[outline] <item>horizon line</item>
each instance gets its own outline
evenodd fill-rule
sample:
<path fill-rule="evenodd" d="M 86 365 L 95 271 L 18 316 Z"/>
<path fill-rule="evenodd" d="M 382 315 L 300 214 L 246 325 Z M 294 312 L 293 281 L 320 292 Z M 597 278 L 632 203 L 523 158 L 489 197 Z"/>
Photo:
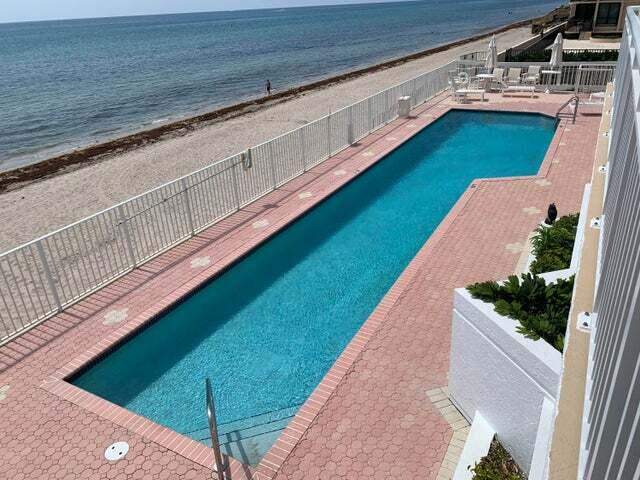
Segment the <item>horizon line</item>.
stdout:
<path fill-rule="evenodd" d="M 186 15 L 204 13 L 224 13 L 229 12 L 283 10 L 299 9 L 321 7 L 337 7 L 355 5 L 377 5 L 391 3 L 420 3 L 425 0 L 380 0 L 373 2 L 364 2 L 361 0 L 354 0 L 343 3 L 320 3 L 312 5 L 295 5 L 283 7 L 267 7 L 245 8 L 231 8 L 219 10 L 197 10 L 186 12 L 172 12 L 148 13 L 121 15 L 74 17 L 43 19 L 13 20 L 6 21 L 0 20 L 0 25 L 4 25 L 30 23 L 38 23 L 55 22 L 79 20 L 93 20 L 144 17 L 176 15 Z"/>

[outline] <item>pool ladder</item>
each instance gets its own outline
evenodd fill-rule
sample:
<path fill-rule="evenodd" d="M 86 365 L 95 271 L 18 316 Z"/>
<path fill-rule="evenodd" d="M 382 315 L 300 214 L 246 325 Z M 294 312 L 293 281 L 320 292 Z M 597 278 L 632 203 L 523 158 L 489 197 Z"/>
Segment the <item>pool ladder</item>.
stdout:
<path fill-rule="evenodd" d="M 214 399 L 210 380 L 207 377 L 205 381 L 206 395 L 206 401 L 208 422 L 214 456 L 214 471 L 213 478 L 217 478 L 219 480 L 225 480 L 228 478 L 227 474 L 227 470 L 229 466 L 228 462 L 224 461 L 221 453 L 219 441 Z"/>

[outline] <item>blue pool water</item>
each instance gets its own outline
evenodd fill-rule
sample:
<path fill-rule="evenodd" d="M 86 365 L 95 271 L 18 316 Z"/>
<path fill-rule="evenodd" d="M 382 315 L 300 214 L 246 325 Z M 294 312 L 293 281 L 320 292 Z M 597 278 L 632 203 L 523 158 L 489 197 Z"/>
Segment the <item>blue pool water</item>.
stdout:
<path fill-rule="evenodd" d="M 230 451 L 250 463 L 258 462 L 299 405 L 303 403 L 405 267 L 475 178 L 536 174 L 555 131 L 556 120 L 540 115 L 451 111 L 422 132 L 179 305 L 161 316 L 159 320 L 73 380 L 74 384 L 195 439 L 207 442 L 204 390 L 204 377 L 212 378 L 224 442 Z"/>

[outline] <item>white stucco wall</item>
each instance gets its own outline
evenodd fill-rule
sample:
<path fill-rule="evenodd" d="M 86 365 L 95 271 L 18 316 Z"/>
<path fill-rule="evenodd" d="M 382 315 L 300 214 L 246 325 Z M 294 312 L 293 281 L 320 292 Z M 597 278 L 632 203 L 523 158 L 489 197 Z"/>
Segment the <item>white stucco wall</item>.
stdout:
<path fill-rule="evenodd" d="M 544 399 L 554 405 L 559 382 L 562 361 L 560 352 L 542 340 L 532 341 L 516 332 L 517 321 L 495 314 L 493 305 L 473 299 L 464 288 L 455 291 L 450 361 L 449 386 L 451 399 L 471 422 L 477 410 L 495 430 L 500 440 L 526 472 L 531 468 L 535 446 L 546 440 L 537 436 Z"/>

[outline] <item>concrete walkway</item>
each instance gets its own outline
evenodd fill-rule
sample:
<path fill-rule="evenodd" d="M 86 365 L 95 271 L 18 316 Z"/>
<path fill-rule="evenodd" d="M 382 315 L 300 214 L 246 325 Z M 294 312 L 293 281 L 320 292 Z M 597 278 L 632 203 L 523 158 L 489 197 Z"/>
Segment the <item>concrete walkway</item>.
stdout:
<path fill-rule="evenodd" d="M 452 289 L 475 281 L 506 276 L 514 270 L 527 235 L 543 217 L 546 206 L 553 200 L 562 214 L 578 211 L 584 185 L 589 178 L 600 117 L 579 115 L 576 125 L 560 125 L 538 176 L 475 181 L 397 281 L 256 470 L 233 461 L 233 479 L 251 478 L 306 479 L 437 478 L 453 429 L 430 399 L 428 393 L 447 384 Z M 440 98 L 414 111 L 416 118 L 398 120 L 380 130 L 235 215 L 155 259 L 0 349 L 0 478 L 22 479 L 87 478 L 210 478 L 211 453 L 204 446 L 68 385 L 61 378 L 105 349 L 257 245 L 451 108 L 451 100 Z M 487 103 L 465 107 L 554 113 L 566 97 L 559 95 L 542 95 L 537 99 L 502 98 L 491 94 Z M 125 460 L 110 465 L 103 458 L 104 449 L 115 440 L 127 440 L 132 447 Z"/>

